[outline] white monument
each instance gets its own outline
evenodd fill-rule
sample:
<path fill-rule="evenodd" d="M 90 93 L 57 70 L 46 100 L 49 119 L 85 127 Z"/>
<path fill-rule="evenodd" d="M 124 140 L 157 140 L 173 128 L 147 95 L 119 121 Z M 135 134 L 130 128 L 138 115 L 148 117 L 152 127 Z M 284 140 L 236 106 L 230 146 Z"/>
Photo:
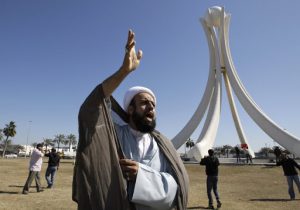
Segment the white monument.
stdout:
<path fill-rule="evenodd" d="M 232 115 L 239 138 L 242 145 L 247 145 L 250 154 L 254 157 L 254 153 L 249 144 L 243 130 L 236 108 L 233 96 L 232 88 L 242 106 L 248 114 L 261 129 L 280 145 L 300 158 L 300 139 L 289 133 L 283 128 L 280 127 L 267 116 L 254 101 L 246 90 L 238 76 L 231 55 L 229 44 L 229 26 L 231 14 L 225 12 L 223 7 L 214 6 L 208 9 L 205 17 L 200 19 L 207 38 L 210 56 L 210 66 L 208 79 L 204 94 L 199 105 L 192 117 L 184 127 L 172 140 L 176 149 L 179 149 L 187 140 L 195 130 L 207 111 L 206 119 L 202 130 L 197 140 L 195 145 L 189 152 L 189 157 L 193 157 L 198 161 L 207 154 L 208 149 L 212 148 L 214 144 L 219 122 L 221 109 L 222 75 L 224 81 Z"/>

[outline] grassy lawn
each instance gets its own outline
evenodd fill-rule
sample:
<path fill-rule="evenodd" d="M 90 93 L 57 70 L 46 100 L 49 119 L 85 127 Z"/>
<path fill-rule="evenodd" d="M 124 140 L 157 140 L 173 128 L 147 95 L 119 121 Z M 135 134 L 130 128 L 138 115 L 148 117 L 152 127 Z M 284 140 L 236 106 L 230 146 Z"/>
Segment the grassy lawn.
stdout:
<path fill-rule="evenodd" d="M 269 209 L 276 210 L 295 210 L 300 209 L 300 195 L 295 187 L 296 196 L 296 200 L 290 201 L 288 197 L 286 180 L 280 167 L 272 167 L 248 165 L 239 165 L 233 166 L 221 165 L 219 175 L 219 192 L 223 205 L 221 209 L 228 210 L 265 210 Z M 27 210 L 40 209 L 67 209 L 69 210 L 76 209 L 76 204 L 71 199 L 71 193 L 73 165 L 71 160 L 62 160 L 61 165 L 56 177 L 55 186 L 51 189 L 47 189 L 43 192 L 37 194 L 34 182 L 28 195 L 22 195 L 22 188 L 26 180 L 28 173 L 28 163 L 29 159 L 0 159 L 0 209 L 14 210 L 17 209 Z M 188 209 L 206 209 L 208 203 L 206 193 L 206 187 L 205 183 L 206 177 L 204 167 L 196 164 L 187 164 L 186 166 L 190 179 L 190 189 Z M 42 185 L 46 188 L 46 181 L 44 177 L 47 164 L 47 158 L 45 158 L 41 174 Z"/>

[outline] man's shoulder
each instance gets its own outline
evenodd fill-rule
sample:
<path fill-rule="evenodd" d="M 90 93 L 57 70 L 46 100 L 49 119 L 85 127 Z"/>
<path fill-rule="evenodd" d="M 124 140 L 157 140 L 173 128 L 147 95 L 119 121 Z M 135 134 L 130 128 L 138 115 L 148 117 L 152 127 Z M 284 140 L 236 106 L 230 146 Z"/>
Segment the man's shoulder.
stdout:
<path fill-rule="evenodd" d="M 210 158 L 211 162 L 215 163 L 219 162 L 219 161 L 218 157 L 214 156 Z"/>
<path fill-rule="evenodd" d="M 159 131 L 158 130 L 154 130 L 153 132 L 152 130 L 152 134 L 156 137 L 161 139 L 166 140 L 170 142 L 170 140 L 164 135 Z"/>
<path fill-rule="evenodd" d="M 218 157 L 214 155 L 213 158 L 218 160 L 219 158 Z"/>
<path fill-rule="evenodd" d="M 170 140 L 169 138 L 168 138 L 160 132 L 156 130 L 155 130 L 151 132 L 151 134 L 154 138 L 155 140 L 156 138 L 156 142 L 160 142 L 160 143 L 165 145 L 170 148 L 174 148 L 172 149 L 176 150 L 173 144 Z"/>

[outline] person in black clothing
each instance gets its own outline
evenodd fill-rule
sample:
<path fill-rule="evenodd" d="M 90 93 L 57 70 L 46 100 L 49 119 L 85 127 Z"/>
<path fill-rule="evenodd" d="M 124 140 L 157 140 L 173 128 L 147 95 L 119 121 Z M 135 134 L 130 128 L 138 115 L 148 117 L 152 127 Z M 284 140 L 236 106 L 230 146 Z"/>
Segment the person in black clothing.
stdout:
<path fill-rule="evenodd" d="M 292 201 L 293 200 L 295 199 L 295 194 L 293 185 L 293 181 L 295 182 L 298 188 L 299 194 L 300 192 L 300 183 L 298 174 L 296 170 L 297 167 L 299 171 L 300 170 L 300 166 L 298 164 L 294 159 L 290 158 L 285 154 L 281 154 L 277 163 L 275 164 L 278 166 L 282 166 L 284 173 L 284 174 L 286 177 L 288 185 L 288 192 Z"/>
<path fill-rule="evenodd" d="M 252 161 L 252 157 L 248 149 L 249 148 L 244 148 L 244 151 L 246 156 L 246 160 L 247 164 L 249 163 L 250 164 L 254 163 Z"/>
<path fill-rule="evenodd" d="M 275 146 L 273 150 L 274 150 L 274 152 L 276 159 L 276 161 L 277 163 L 281 154 L 281 149 L 277 146 Z"/>
<path fill-rule="evenodd" d="M 238 146 L 236 146 L 235 149 L 237 162 L 238 164 L 241 160 L 240 159 L 240 150 Z"/>
<path fill-rule="evenodd" d="M 45 177 L 47 181 L 48 185 L 47 188 L 51 188 L 53 186 L 54 182 L 54 178 L 57 171 L 59 167 L 60 159 L 60 157 L 58 153 L 56 153 L 56 149 L 52 148 L 50 153 L 45 154 L 46 157 L 49 157 L 47 170 L 46 171 Z"/>
<path fill-rule="evenodd" d="M 207 194 L 209 201 L 209 207 L 207 208 L 214 209 L 213 205 L 213 201 L 211 193 L 212 189 L 213 191 L 217 201 L 217 207 L 220 208 L 222 204 L 221 204 L 219 196 L 217 189 L 218 177 L 218 171 L 219 161 L 217 157 L 215 156 L 214 155 L 214 151 L 211 149 L 209 149 L 208 152 L 209 156 L 206 156 L 200 160 L 200 165 L 204 165 L 206 166 L 207 182 L 206 181 L 207 187 Z"/>

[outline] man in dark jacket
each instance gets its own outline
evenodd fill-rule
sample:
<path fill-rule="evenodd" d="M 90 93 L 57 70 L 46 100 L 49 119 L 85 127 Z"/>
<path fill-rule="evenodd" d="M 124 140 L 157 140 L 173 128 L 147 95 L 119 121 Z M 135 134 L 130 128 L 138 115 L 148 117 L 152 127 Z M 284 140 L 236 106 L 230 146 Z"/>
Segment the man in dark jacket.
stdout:
<path fill-rule="evenodd" d="M 214 193 L 217 201 L 217 207 L 220 208 L 222 204 L 221 204 L 219 196 L 217 189 L 218 177 L 218 171 L 219 161 L 217 157 L 215 156 L 214 155 L 214 151 L 211 149 L 209 149 L 208 152 L 209 156 L 206 156 L 200 160 L 200 165 L 204 165 L 206 166 L 207 182 L 206 181 L 207 187 L 207 194 L 209 201 L 209 207 L 207 208 L 214 209 L 212 196 L 211 193 L 212 189 Z"/>
<path fill-rule="evenodd" d="M 241 161 L 240 156 L 240 150 L 238 146 L 235 147 L 236 157 L 237 163 L 239 163 Z"/>
<path fill-rule="evenodd" d="M 298 174 L 296 170 L 297 167 L 300 171 L 300 167 L 299 165 L 294 159 L 290 158 L 285 154 L 281 154 L 277 163 L 277 166 L 282 166 L 284 173 L 284 174 L 286 177 L 288 185 L 288 192 L 292 201 L 293 200 L 295 199 L 295 194 L 293 186 L 293 181 L 295 182 L 298 188 L 299 194 L 300 192 L 300 183 Z"/>
<path fill-rule="evenodd" d="M 276 162 L 278 162 L 279 159 L 281 154 L 282 154 L 281 149 L 277 146 L 275 146 L 274 149 L 274 153 L 276 158 Z"/>
<path fill-rule="evenodd" d="M 47 188 L 52 188 L 52 187 L 54 183 L 54 178 L 57 171 L 59 167 L 60 159 L 60 157 L 58 153 L 56 153 L 56 149 L 52 148 L 50 153 L 45 154 L 46 157 L 49 157 L 47 170 L 46 171 L 45 177 L 47 181 L 48 185 Z"/>

